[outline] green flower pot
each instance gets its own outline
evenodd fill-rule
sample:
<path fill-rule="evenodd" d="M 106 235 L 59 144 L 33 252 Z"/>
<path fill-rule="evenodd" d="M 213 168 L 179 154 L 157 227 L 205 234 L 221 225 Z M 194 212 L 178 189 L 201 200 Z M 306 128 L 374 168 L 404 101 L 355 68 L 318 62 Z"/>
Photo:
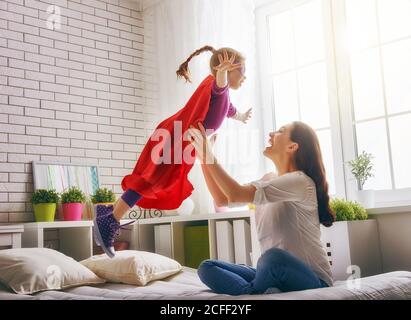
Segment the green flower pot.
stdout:
<path fill-rule="evenodd" d="M 56 204 L 54 203 L 40 203 L 42 204 L 37 204 L 33 205 L 34 209 L 35 218 L 36 222 L 47 222 L 54 221 L 56 208 Z"/>

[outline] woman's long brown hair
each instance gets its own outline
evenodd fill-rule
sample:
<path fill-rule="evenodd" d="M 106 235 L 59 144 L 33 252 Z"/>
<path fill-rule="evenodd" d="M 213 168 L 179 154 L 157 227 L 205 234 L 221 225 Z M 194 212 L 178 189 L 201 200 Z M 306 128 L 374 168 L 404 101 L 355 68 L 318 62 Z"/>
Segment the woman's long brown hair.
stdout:
<path fill-rule="evenodd" d="M 292 122 L 292 127 L 290 135 L 290 139 L 299 145 L 294 157 L 296 168 L 302 171 L 314 181 L 316 189 L 319 217 L 320 223 L 327 227 L 331 226 L 335 220 L 335 214 L 329 205 L 328 184 L 326 180 L 326 174 L 322 158 L 322 155 L 318 138 L 315 132 L 311 127 L 304 123 L 299 121 Z"/>
<path fill-rule="evenodd" d="M 241 53 L 234 49 L 230 48 L 223 48 L 216 50 L 211 46 L 207 45 L 192 53 L 186 60 L 186 61 L 181 64 L 179 68 L 176 72 L 178 78 L 183 77 L 187 82 L 191 82 L 190 76 L 190 72 L 188 66 L 189 63 L 193 57 L 197 56 L 202 53 L 208 51 L 212 52 L 212 55 L 210 59 L 210 70 L 213 74 L 215 76 L 216 71 L 213 69 L 220 64 L 218 58 L 219 54 L 223 55 L 225 49 L 229 55 L 235 54 L 236 56 L 234 63 L 240 63 L 244 62 L 245 58 Z"/>

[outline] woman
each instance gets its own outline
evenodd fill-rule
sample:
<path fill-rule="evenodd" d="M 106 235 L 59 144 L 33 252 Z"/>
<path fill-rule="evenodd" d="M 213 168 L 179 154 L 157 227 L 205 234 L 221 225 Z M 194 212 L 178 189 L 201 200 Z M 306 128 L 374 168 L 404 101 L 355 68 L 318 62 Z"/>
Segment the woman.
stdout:
<path fill-rule="evenodd" d="M 320 240 L 320 223 L 328 227 L 332 225 L 335 215 L 329 206 L 328 186 L 317 136 L 309 126 L 301 122 L 293 122 L 270 134 L 269 145 L 262 153 L 273 162 L 277 170 L 277 174 L 271 173 L 267 174 L 261 179 L 242 186 L 226 173 L 213 154 L 203 126 L 199 123 L 199 130 L 192 127 L 189 131 L 197 156 L 202 163 L 202 168 L 208 188 L 218 206 L 222 206 L 232 203 L 253 203 L 257 206 L 255 211 L 257 232 L 262 254 L 258 261 L 256 269 L 248 266 L 234 264 L 216 260 L 205 260 L 198 269 L 199 278 L 210 288 L 217 293 L 234 295 L 247 294 L 261 294 L 272 288 L 276 288 L 284 292 L 333 286 L 332 276 L 326 252 Z"/>

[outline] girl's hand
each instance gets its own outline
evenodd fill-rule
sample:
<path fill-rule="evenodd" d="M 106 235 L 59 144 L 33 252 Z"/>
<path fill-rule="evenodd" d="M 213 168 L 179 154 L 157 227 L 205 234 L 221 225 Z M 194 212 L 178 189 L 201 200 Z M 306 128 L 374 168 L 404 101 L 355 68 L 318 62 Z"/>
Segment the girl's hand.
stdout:
<path fill-rule="evenodd" d="M 245 123 L 251 118 L 251 114 L 252 108 L 251 108 L 244 113 L 241 113 L 237 111 L 233 118 L 234 119 L 241 121 L 244 123 Z"/>
<path fill-rule="evenodd" d="M 242 113 L 242 118 L 241 120 L 244 124 L 245 123 L 250 119 L 252 114 L 251 111 L 252 113 L 252 108 L 248 109 L 243 115 Z"/>
<path fill-rule="evenodd" d="M 252 114 L 252 108 L 249 109 L 245 112 L 244 117 L 245 118 L 244 123 L 250 119 Z"/>
<path fill-rule="evenodd" d="M 222 72 L 227 71 L 231 71 L 236 69 L 241 68 L 241 63 L 234 64 L 234 63 L 236 56 L 234 53 L 230 58 L 226 50 L 224 50 L 223 53 L 223 55 L 219 54 L 218 57 L 220 63 L 221 64 L 213 68 L 218 72 L 218 71 Z"/>
<path fill-rule="evenodd" d="M 198 125 L 199 129 L 194 128 L 191 124 L 189 131 L 188 129 L 188 134 L 195 149 L 197 158 L 203 163 L 212 163 L 213 160 L 212 147 L 209 140 L 207 138 L 206 134 L 205 129 L 199 121 Z M 215 134 L 211 139 L 215 141 Z"/>

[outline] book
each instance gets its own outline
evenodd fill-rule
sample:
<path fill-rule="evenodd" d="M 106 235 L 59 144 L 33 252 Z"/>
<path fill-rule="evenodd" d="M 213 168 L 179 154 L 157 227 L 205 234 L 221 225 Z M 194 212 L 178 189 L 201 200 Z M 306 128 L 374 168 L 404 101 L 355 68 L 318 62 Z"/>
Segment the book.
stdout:
<path fill-rule="evenodd" d="M 235 263 L 242 264 L 251 265 L 251 238 L 250 225 L 245 219 L 233 220 L 233 231 L 234 243 Z"/>
<path fill-rule="evenodd" d="M 171 258 L 173 258 L 172 251 L 171 227 L 171 225 L 169 224 L 164 224 L 162 225 L 155 225 L 154 227 L 155 253 Z"/>
<path fill-rule="evenodd" d="M 234 250 L 233 228 L 230 221 L 223 220 L 216 222 L 216 231 L 217 253 L 217 259 L 233 263 L 235 262 Z"/>
<path fill-rule="evenodd" d="M 186 266 L 197 269 L 201 262 L 205 260 L 210 258 L 209 241 L 208 230 L 208 226 L 186 226 L 184 229 L 184 244 L 185 264 Z"/>

